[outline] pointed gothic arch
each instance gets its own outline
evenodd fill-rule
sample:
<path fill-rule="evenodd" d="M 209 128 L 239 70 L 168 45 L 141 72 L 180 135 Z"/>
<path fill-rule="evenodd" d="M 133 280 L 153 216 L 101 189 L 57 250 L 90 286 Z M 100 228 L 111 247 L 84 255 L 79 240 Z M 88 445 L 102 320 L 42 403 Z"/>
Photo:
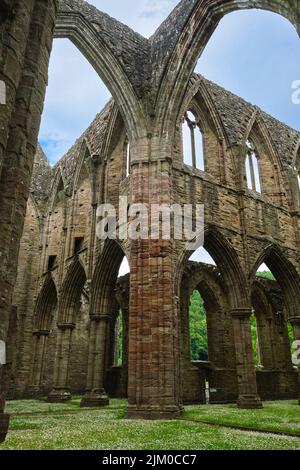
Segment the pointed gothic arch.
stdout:
<path fill-rule="evenodd" d="M 257 192 L 270 199 L 274 203 L 283 204 L 283 197 L 287 192 L 284 179 L 282 175 L 283 169 L 283 165 L 280 159 L 261 112 L 258 110 L 253 115 L 249 123 L 245 138 L 246 146 L 244 172 L 244 179 L 248 188 Z M 247 173 L 247 162 L 249 162 L 249 168 Z"/>
<path fill-rule="evenodd" d="M 112 25 L 107 24 L 108 18 L 103 18 L 104 14 L 98 10 L 83 2 L 79 5 L 73 4 L 71 6 L 69 0 L 62 0 L 60 3 L 60 9 L 58 14 L 54 36 L 56 38 L 67 38 L 80 50 L 83 55 L 89 62 L 112 94 L 121 112 L 127 127 L 132 137 L 136 137 L 140 135 L 139 123 L 144 120 L 144 112 L 137 95 L 138 93 L 119 56 L 115 54 L 114 44 L 107 40 L 108 35 L 103 30 L 110 27 L 115 27 L 117 32 L 122 29 L 124 35 L 128 35 L 128 47 L 131 48 L 131 42 L 140 40 L 142 43 L 140 48 L 141 52 L 145 46 L 142 37 L 137 37 L 136 33 L 131 33 L 129 28 L 125 28 L 122 24 L 110 18 Z M 94 15 L 93 20 L 91 20 L 90 8 L 94 9 Z M 102 28 L 98 26 L 102 24 Z"/>
<path fill-rule="evenodd" d="M 157 114 L 157 123 L 161 123 L 161 136 L 172 131 L 172 121 L 171 116 L 177 113 L 178 106 L 182 101 L 190 79 L 198 60 L 220 21 L 224 16 L 238 10 L 245 10 L 254 8 L 279 14 L 289 20 L 296 29 L 300 30 L 300 16 L 297 3 L 292 0 L 283 1 L 273 0 L 250 0 L 246 1 L 240 0 L 235 1 L 221 0 L 207 0 L 197 1 L 183 0 L 170 15 L 168 19 L 168 29 L 174 27 L 174 33 L 172 41 L 168 41 L 166 36 L 164 46 L 164 57 L 158 54 L 158 59 L 164 62 L 165 68 L 161 66 L 160 70 L 164 70 L 164 75 L 156 78 L 159 85 L 157 93 L 157 101 L 160 105 Z M 164 22 L 153 35 L 153 44 L 161 43 L 165 26 Z"/>
<path fill-rule="evenodd" d="M 300 276 L 297 270 L 293 264 L 278 245 L 271 243 L 273 244 L 268 245 L 259 256 L 251 272 L 251 284 L 254 281 L 257 271 L 262 264 L 266 264 L 274 276 L 281 288 L 285 301 L 285 303 L 289 318 L 295 318 L 299 317 L 300 293 Z"/>
<path fill-rule="evenodd" d="M 82 294 L 83 289 L 87 279 L 86 273 L 84 268 L 82 264 L 76 256 L 74 260 L 68 270 L 63 282 L 59 295 L 59 302 L 58 323 L 65 324 L 71 324 L 76 323 L 76 316 L 80 308 L 80 301 Z"/>
<path fill-rule="evenodd" d="M 50 330 L 53 321 L 54 313 L 58 303 L 58 298 L 56 286 L 51 276 L 48 276 L 45 281 L 43 286 L 37 298 L 34 317 L 35 330 Z"/>

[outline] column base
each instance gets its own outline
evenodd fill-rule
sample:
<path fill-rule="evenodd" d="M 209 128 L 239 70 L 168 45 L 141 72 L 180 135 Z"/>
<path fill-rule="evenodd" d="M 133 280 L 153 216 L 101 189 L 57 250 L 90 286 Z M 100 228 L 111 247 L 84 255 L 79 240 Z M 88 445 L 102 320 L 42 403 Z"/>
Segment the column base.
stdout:
<path fill-rule="evenodd" d="M 5 441 L 8 430 L 9 424 L 9 416 L 10 415 L 1 413 L 0 416 L 0 443 L 4 442 Z"/>
<path fill-rule="evenodd" d="M 178 406 L 169 406 L 163 407 L 147 405 L 143 406 L 138 406 L 128 405 L 127 410 L 125 415 L 125 419 L 136 420 L 140 419 L 141 420 L 172 420 L 176 419 L 180 417 L 183 411 L 183 407 Z"/>
<path fill-rule="evenodd" d="M 238 408 L 243 409 L 262 409 L 263 407 L 262 401 L 258 395 L 240 395 L 237 402 Z"/>
<path fill-rule="evenodd" d="M 107 406 L 109 405 L 109 398 L 105 391 L 106 390 L 95 390 L 91 391 L 88 391 L 84 396 L 81 401 L 80 406 L 82 408 L 91 408 Z"/>
<path fill-rule="evenodd" d="M 71 400 L 72 396 L 71 395 L 70 390 L 66 389 L 60 389 L 56 388 L 52 390 L 49 395 L 47 401 L 51 403 L 62 403 Z"/>

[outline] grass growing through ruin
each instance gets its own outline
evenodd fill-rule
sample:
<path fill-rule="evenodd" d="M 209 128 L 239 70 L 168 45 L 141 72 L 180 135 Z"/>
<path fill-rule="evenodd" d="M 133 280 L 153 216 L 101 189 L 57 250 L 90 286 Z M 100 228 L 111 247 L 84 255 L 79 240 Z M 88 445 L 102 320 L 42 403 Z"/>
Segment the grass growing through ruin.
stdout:
<path fill-rule="evenodd" d="M 44 401 L 33 400 L 9 402 L 6 410 L 11 414 L 11 423 L 9 435 L 5 443 L 0 445 L 0 449 L 59 449 L 97 449 L 114 450 L 123 449 L 168 450 L 217 449 L 221 450 L 258 449 L 300 449 L 300 437 L 279 436 L 248 431 L 242 431 L 199 423 L 192 421 L 202 419 L 221 423 L 243 425 L 256 429 L 266 429 L 284 431 L 300 432 L 300 407 L 294 402 L 266 403 L 264 410 L 246 411 L 238 410 L 234 405 L 218 406 L 187 406 L 182 420 L 167 422 L 129 421 L 124 419 L 126 404 L 125 400 L 112 400 L 110 406 L 102 409 L 79 410 L 80 398 L 76 397 L 66 404 L 49 404 Z"/>

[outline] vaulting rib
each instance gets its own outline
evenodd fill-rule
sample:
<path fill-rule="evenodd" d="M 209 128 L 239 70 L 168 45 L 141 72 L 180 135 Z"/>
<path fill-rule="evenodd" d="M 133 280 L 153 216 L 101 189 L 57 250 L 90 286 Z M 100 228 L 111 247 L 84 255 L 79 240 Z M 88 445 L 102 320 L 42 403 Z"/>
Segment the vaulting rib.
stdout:
<path fill-rule="evenodd" d="M 144 93 L 144 84 L 149 79 L 150 73 L 150 44 L 148 40 L 125 25 L 109 16 L 83 0 L 60 0 L 60 8 L 57 23 L 56 37 L 62 37 L 61 32 L 64 28 L 68 12 L 72 12 L 76 15 L 80 15 L 85 21 L 96 33 L 99 43 L 99 47 L 106 48 L 119 64 L 138 97 L 141 97 Z M 70 24 L 70 28 L 75 27 Z"/>
<path fill-rule="evenodd" d="M 175 8 L 164 22 L 160 26 L 150 39 L 152 46 L 152 53 L 151 60 L 153 72 L 153 81 L 158 89 L 163 82 L 163 78 L 167 73 L 168 64 L 171 64 L 171 68 L 170 73 L 176 77 L 179 69 L 186 60 L 186 55 L 189 54 L 193 56 L 191 63 L 187 65 L 191 74 L 199 55 L 207 43 L 221 19 L 227 14 L 236 10 L 249 9 L 261 9 L 271 11 L 279 14 L 287 18 L 297 29 L 300 35 L 300 4 L 299 0 L 182 0 Z M 174 64 L 178 65 L 177 66 L 174 74 Z"/>

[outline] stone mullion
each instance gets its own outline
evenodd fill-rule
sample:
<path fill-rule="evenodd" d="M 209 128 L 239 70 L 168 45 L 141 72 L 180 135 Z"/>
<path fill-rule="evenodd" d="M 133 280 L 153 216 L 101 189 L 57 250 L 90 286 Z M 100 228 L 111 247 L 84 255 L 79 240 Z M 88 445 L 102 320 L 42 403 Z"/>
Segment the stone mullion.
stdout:
<path fill-rule="evenodd" d="M 53 402 L 61 402 L 66 401 L 71 399 L 71 394 L 69 388 L 68 378 L 69 374 L 69 365 L 71 345 L 72 333 L 75 325 L 71 323 L 69 324 L 58 324 L 57 347 L 57 352 L 55 360 L 54 371 L 54 386 L 53 390 L 49 393 L 48 401 Z"/>
<path fill-rule="evenodd" d="M 294 335 L 294 339 L 296 342 L 300 342 L 300 317 L 296 317 L 298 318 L 294 318 L 290 319 L 291 324 L 292 324 Z M 300 362 L 299 362 L 297 367 L 298 371 L 298 400 L 300 406 Z M 298 353 L 298 360 L 300 359 L 299 356 L 299 348 L 297 349 Z"/>
<path fill-rule="evenodd" d="M 236 355 L 236 361 L 238 385 L 239 394 L 238 405 L 241 408 L 261 408 L 262 404 L 257 392 L 256 373 L 253 358 L 252 344 L 250 318 L 252 313 L 251 309 L 247 310 L 243 309 L 237 309 L 232 311 L 232 317 Z"/>
<path fill-rule="evenodd" d="M 188 124 L 190 129 L 191 137 L 191 141 L 192 159 L 192 164 L 193 168 L 197 168 L 196 153 L 195 136 L 195 126 L 192 124 Z"/>
<path fill-rule="evenodd" d="M 104 406 L 109 404 L 109 400 L 105 390 L 104 381 L 105 381 L 107 341 L 108 337 L 108 326 L 110 318 L 108 315 L 98 315 L 94 314 L 91 315 L 90 338 L 91 348 L 90 346 L 89 353 L 88 372 L 86 393 L 81 402 L 81 407 Z"/>

